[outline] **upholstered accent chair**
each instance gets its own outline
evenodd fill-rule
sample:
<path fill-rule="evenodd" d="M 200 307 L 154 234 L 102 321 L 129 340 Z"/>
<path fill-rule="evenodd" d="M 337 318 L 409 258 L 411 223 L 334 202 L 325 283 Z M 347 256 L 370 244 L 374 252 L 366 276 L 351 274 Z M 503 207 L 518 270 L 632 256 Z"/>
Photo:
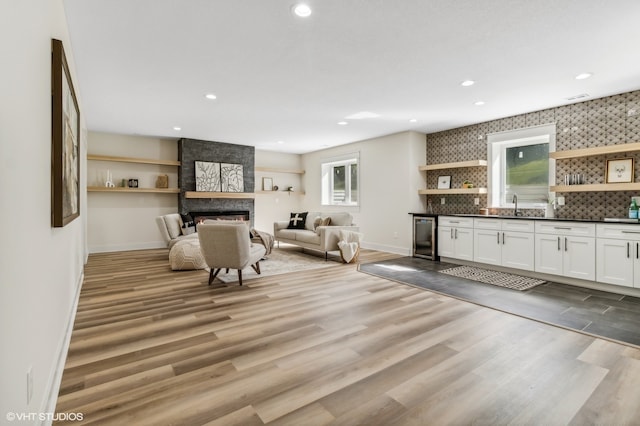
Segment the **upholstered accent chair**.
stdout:
<path fill-rule="evenodd" d="M 265 245 L 259 244 L 253 244 L 250 239 L 249 228 L 244 222 L 208 222 L 197 225 L 201 251 L 207 264 L 210 268 L 209 283 L 210 286 L 221 269 L 237 269 L 239 285 L 242 285 L 242 269 L 251 266 L 260 275 L 259 262 L 266 253 Z"/>
<path fill-rule="evenodd" d="M 156 223 L 161 234 L 169 249 L 170 249 L 179 241 L 186 240 L 197 239 L 197 235 L 195 233 L 187 235 L 183 235 L 182 227 L 183 223 L 180 215 L 176 213 L 156 217 Z"/>

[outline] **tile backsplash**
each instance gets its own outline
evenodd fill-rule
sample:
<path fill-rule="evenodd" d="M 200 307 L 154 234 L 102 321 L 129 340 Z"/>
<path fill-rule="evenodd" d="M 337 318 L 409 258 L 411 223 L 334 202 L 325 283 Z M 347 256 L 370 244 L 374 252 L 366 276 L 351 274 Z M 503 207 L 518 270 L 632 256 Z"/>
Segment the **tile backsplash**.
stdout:
<path fill-rule="evenodd" d="M 427 135 L 426 164 L 435 164 L 487 159 L 486 134 L 552 123 L 556 124 L 556 151 L 640 142 L 640 90 L 495 120 Z M 555 216 L 563 218 L 600 219 L 606 217 L 626 217 L 631 196 L 640 194 L 634 192 L 617 191 L 611 192 L 558 193 L 557 196 L 564 196 L 566 205 L 557 208 Z M 605 183 L 606 160 L 625 157 L 635 159 L 634 181 L 640 181 L 640 152 L 635 152 L 560 160 L 556 160 L 556 184 L 563 184 L 565 174 L 582 173 L 586 184 Z M 435 212 L 441 214 L 465 214 L 476 213 L 487 204 L 487 194 L 465 195 L 429 195 Z M 438 175 L 451 175 L 451 188 L 460 188 L 464 180 L 469 180 L 479 187 L 487 187 L 487 169 L 482 167 L 427 171 L 427 188 L 436 188 Z M 543 216 L 544 212 L 540 209 L 522 209 L 523 214 L 529 216 Z M 480 206 L 474 205 L 474 198 L 480 198 Z M 441 198 L 445 198 L 445 204 L 441 205 Z M 500 213 L 509 213 L 506 209 Z"/>

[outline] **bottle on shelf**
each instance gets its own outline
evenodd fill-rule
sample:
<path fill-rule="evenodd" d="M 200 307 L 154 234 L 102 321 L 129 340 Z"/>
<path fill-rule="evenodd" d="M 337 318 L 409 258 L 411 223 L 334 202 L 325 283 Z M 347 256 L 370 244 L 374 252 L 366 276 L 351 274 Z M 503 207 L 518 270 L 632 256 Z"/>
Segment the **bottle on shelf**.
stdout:
<path fill-rule="evenodd" d="M 632 219 L 638 219 L 638 206 L 634 197 L 632 200 L 629 209 L 629 218 Z"/>

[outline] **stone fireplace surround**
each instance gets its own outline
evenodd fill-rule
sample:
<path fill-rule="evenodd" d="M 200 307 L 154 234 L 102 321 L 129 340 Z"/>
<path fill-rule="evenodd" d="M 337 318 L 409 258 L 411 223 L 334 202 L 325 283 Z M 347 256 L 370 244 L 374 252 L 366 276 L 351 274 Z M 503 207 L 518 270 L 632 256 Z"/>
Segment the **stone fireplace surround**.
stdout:
<path fill-rule="evenodd" d="M 206 199 L 185 197 L 185 191 L 195 191 L 195 161 L 202 161 L 237 164 L 243 164 L 244 192 L 253 194 L 255 189 L 255 147 L 227 143 L 189 139 L 183 138 L 178 141 L 178 158 L 181 163 L 178 174 L 178 185 L 181 190 L 178 205 L 179 212 L 183 214 L 189 214 L 196 220 L 196 216 L 214 215 L 223 216 L 242 214 L 248 214 L 248 219 L 253 227 L 255 210 L 253 198 L 212 198 Z"/>

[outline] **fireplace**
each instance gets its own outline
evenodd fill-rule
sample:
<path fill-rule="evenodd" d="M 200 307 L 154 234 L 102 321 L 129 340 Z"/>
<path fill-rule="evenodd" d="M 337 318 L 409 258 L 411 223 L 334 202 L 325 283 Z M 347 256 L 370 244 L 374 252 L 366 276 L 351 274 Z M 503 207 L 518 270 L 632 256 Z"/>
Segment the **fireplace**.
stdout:
<path fill-rule="evenodd" d="M 246 211 L 239 210 L 241 211 L 212 211 L 190 212 L 189 214 L 193 219 L 196 224 L 208 219 L 211 220 L 221 220 L 240 221 L 244 221 L 248 222 L 250 219 L 250 211 L 246 210 Z"/>

